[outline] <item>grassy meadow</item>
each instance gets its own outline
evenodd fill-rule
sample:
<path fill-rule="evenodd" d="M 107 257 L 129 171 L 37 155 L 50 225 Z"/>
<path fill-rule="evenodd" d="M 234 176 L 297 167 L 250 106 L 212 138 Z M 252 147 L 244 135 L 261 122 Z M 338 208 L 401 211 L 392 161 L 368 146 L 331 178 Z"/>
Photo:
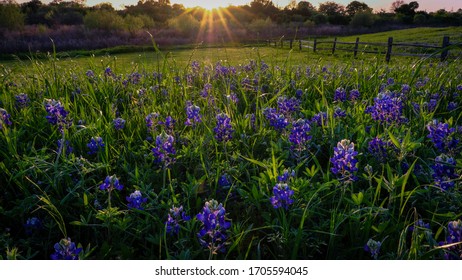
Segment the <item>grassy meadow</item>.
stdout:
<path fill-rule="evenodd" d="M 357 59 L 341 54 L 333 56 L 265 47 L 218 48 L 164 51 L 149 51 L 130 54 L 73 57 L 62 54 L 50 54 L 48 58 L 0 62 L 0 249 L 2 259 L 379 259 L 460 259 L 462 255 L 461 139 L 462 71 L 459 57 L 442 62 L 436 59 L 395 58 L 388 64 L 380 57 L 360 54 Z"/>

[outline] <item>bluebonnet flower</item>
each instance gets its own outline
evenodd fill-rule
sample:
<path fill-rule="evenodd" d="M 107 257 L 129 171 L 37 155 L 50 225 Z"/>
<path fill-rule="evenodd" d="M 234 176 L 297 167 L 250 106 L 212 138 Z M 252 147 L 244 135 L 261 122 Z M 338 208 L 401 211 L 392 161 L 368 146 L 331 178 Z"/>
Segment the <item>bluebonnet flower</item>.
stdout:
<path fill-rule="evenodd" d="M 404 83 L 401 87 L 401 93 L 406 94 L 410 92 L 411 88 L 409 85 L 405 84 Z"/>
<path fill-rule="evenodd" d="M 456 89 L 459 91 L 462 91 L 462 84 L 458 85 L 457 85 Z"/>
<path fill-rule="evenodd" d="M 77 260 L 79 259 L 79 255 L 82 250 L 82 248 L 76 248 L 76 246 L 74 242 L 72 242 L 70 238 L 64 238 L 59 242 L 54 245 L 55 252 L 51 255 L 51 259 L 54 260 Z"/>
<path fill-rule="evenodd" d="M 33 218 L 28 218 L 25 224 L 24 225 L 25 231 L 27 235 L 31 235 L 33 232 L 42 228 L 42 223 L 40 219 L 36 217 L 31 217 Z"/>
<path fill-rule="evenodd" d="M 174 137 L 165 133 L 162 133 L 156 137 L 156 147 L 152 148 L 152 152 L 155 158 L 155 162 L 159 164 L 161 164 L 162 163 L 165 168 L 169 167 L 171 164 L 175 162 L 174 154 L 175 156 L 176 152 L 176 149 L 175 151 L 174 144 L 175 140 Z"/>
<path fill-rule="evenodd" d="M 448 123 L 442 123 L 437 120 L 434 120 L 427 125 L 427 129 L 430 133 L 426 137 L 430 138 L 434 145 L 438 150 L 439 152 L 444 153 L 450 153 L 454 151 L 459 141 L 455 137 L 456 132 L 455 128 L 450 128 Z"/>
<path fill-rule="evenodd" d="M 337 107 L 334 112 L 333 115 L 334 118 L 343 118 L 347 116 L 346 113 L 346 111 L 342 109 Z"/>
<path fill-rule="evenodd" d="M 68 119 L 68 111 L 65 110 L 60 101 L 58 101 L 53 99 L 51 100 L 46 100 L 45 107 L 46 110 L 48 114 L 46 118 L 50 124 L 58 126 L 58 130 L 62 133 L 63 133 L 64 128 L 68 128 L 72 123 L 72 120 Z"/>
<path fill-rule="evenodd" d="M 58 149 L 62 149 L 64 146 L 66 154 L 66 155 L 70 155 L 73 151 L 73 148 L 74 147 L 70 146 L 70 142 L 67 140 L 64 141 L 64 139 L 60 139 L 57 141 Z M 65 145 L 63 146 L 62 147 L 63 140 Z"/>
<path fill-rule="evenodd" d="M 226 99 L 231 102 L 235 104 L 237 104 L 239 101 L 239 97 L 238 99 L 237 94 L 232 92 L 232 93 L 226 96 Z"/>
<path fill-rule="evenodd" d="M 99 137 L 92 137 L 90 141 L 87 145 L 87 146 L 89 149 L 89 150 L 88 154 L 91 155 L 95 154 L 101 149 L 105 147 L 105 145 L 102 138 L 98 136 Z"/>
<path fill-rule="evenodd" d="M 309 133 L 311 128 L 308 120 L 300 119 L 292 123 L 292 127 L 291 132 L 289 136 L 289 140 L 292 144 L 291 149 L 295 151 L 300 152 L 306 149 L 307 142 L 312 138 L 310 134 Z"/>
<path fill-rule="evenodd" d="M 250 114 L 248 114 L 247 113 L 246 118 L 250 118 L 250 126 L 254 131 L 256 128 L 255 124 L 256 120 L 256 117 L 254 113 Z"/>
<path fill-rule="evenodd" d="M 277 110 L 273 108 L 265 108 L 263 112 L 263 114 L 268 121 L 269 121 L 270 125 L 276 129 L 276 130 L 281 132 L 283 130 L 289 125 L 289 122 L 287 118 L 282 114 L 277 113 Z"/>
<path fill-rule="evenodd" d="M 186 215 L 186 214 L 183 209 L 183 206 L 177 207 L 173 206 L 169 211 L 170 212 L 168 215 L 166 223 L 166 232 L 173 235 L 174 234 L 178 235 L 180 228 L 180 223 L 183 222 L 188 221 L 190 220 L 190 216 Z"/>
<path fill-rule="evenodd" d="M 87 70 L 86 72 L 86 76 L 89 78 L 94 78 L 95 76 L 94 72 L 91 70 Z"/>
<path fill-rule="evenodd" d="M 159 120 L 158 124 L 163 125 L 164 125 L 166 132 L 170 134 L 173 134 L 174 128 L 174 126 L 176 122 L 177 121 L 170 116 L 167 116 L 164 122 L 160 121 Z"/>
<path fill-rule="evenodd" d="M 328 122 L 327 112 L 320 112 L 316 114 L 315 114 L 310 121 L 312 123 L 317 125 L 318 126 L 327 126 Z"/>
<path fill-rule="evenodd" d="M 191 126 L 195 127 L 196 125 L 202 121 L 202 116 L 200 113 L 200 109 L 198 106 L 194 105 L 189 101 L 187 103 L 186 110 L 187 120 L 185 121 L 185 125 L 187 126 Z"/>
<path fill-rule="evenodd" d="M 105 72 L 104 70 L 104 75 L 107 76 L 109 76 L 114 77 L 115 75 L 110 67 L 106 67 Z"/>
<path fill-rule="evenodd" d="M 432 176 L 434 180 L 435 186 L 439 187 L 442 191 L 446 191 L 450 188 L 454 187 L 455 183 L 454 179 L 458 178 L 458 176 L 455 172 L 456 162 L 453 158 L 443 154 L 435 158 L 435 164 L 431 166 L 433 171 Z"/>
<path fill-rule="evenodd" d="M 212 88 L 212 85 L 210 83 L 206 83 L 208 84 L 205 84 L 203 89 L 200 93 L 201 97 L 205 98 L 206 97 L 209 95 Z"/>
<path fill-rule="evenodd" d="M 355 89 L 351 89 L 353 90 L 350 90 L 349 95 L 349 99 L 350 101 L 354 101 L 359 100 L 360 96 L 360 94 L 359 90 Z"/>
<path fill-rule="evenodd" d="M 147 198 L 143 198 L 142 195 L 142 193 L 138 190 L 136 190 L 128 196 L 126 198 L 128 205 L 127 205 L 129 209 L 136 209 L 143 210 L 142 204 L 146 203 L 147 202 Z"/>
<path fill-rule="evenodd" d="M 124 128 L 126 121 L 124 119 L 120 118 L 117 118 L 113 120 L 113 124 L 115 129 L 118 130 L 122 130 Z"/>
<path fill-rule="evenodd" d="M 12 122 L 10 120 L 11 115 L 7 113 L 7 111 L 1 108 L 0 109 L 0 130 L 2 130 L 4 125 L 12 125 Z"/>
<path fill-rule="evenodd" d="M 277 177 L 278 182 L 273 188 L 273 196 L 269 200 L 275 209 L 283 207 L 286 211 L 293 202 L 294 202 L 292 198 L 294 191 L 290 188 L 288 184 L 290 177 L 295 176 L 293 171 L 290 175 L 288 170 L 285 170 L 283 175 Z"/>
<path fill-rule="evenodd" d="M 231 222 L 226 220 L 226 211 L 224 207 L 215 200 L 211 200 L 206 202 L 201 213 L 197 214 L 196 219 L 202 223 L 202 226 L 198 234 L 199 240 L 202 246 L 209 249 L 212 254 L 217 254 L 220 250 L 221 252 L 225 251 L 225 244 L 227 237 L 226 231 L 231 227 Z"/>
<path fill-rule="evenodd" d="M 393 78 L 388 78 L 387 81 L 387 85 L 393 85 L 395 82 Z"/>
<path fill-rule="evenodd" d="M 216 116 L 217 123 L 215 129 L 214 127 L 215 139 L 220 142 L 225 142 L 229 141 L 232 137 L 234 130 L 232 129 L 231 120 L 226 114 L 222 113 Z"/>
<path fill-rule="evenodd" d="M 295 93 L 296 97 L 296 98 L 300 99 L 303 95 L 303 90 L 301 89 L 297 89 Z"/>
<path fill-rule="evenodd" d="M 378 121 L 382 124 L 400 124 L 408 121 L 403 115 L 403 111 L 404 105 L 401 98 L 391 93 L 380 93 L 374 100 L 374 105 L 367 107 L 365 113 L 371 114 L 372 120 Z"/>
<path fill-rule="evenodd" d="M 100 190 L 108 190 L 109 192 L 113 190 L 114 189 L 116 189 L 120 191 L 123 189 L 123 185 L 121 184 L 120 183 L 118 178 L 114 175 L 110 176 L 107 176 L 102 184 L 99 186 Z"/>
<path fill-rule="evenodd" d="M 462 242 L 462 223 L 461 219 L 456 221 L 449 221 L 447 230 L 448 228 L 447 236 L 445 242 L 441 242 L 440 245 L 448 245 L 460 242 Z M 458 244 L 456 245 L 450 246 L 447 250 L 444 255 L 445 259 L 450 260 L 461 260 L 462 258 L 462 244 Z"/>
<path fill-rule="evenodd" d="M 20 109 L 25 108 L 29 105 L 30 101 L 30 100 L 27 94 L 23 93 L 19 93 L 21 94 L 15 95 L 15 106 Z"/>
<path fill-rule="evenodd" d="M 419 78 L 415 85 L 417 89 L 419 89 L 423 87 L 428 83 L 429 79 L 428 77 L 423 78 L 425 79 Z"/>
<path fill-rule="evenodd" d="M 153 125 L 158 123 L 156 121 L 159 116 L 159 114 L 157 113 L 151 113 L 145 117 L 145 122 L 149 133 L 150 132 L 154 132 L 155 128 L 155 126 L 156 125 Z"/>
<path fill-rule="evenodd" d="M 391 146 L 389 142 L 383 140 L 379 137 L 375 137 L 375 138 L 368 142 L 368 150 L 371 155 L 380 162 L 382 163 L 387 161 L 388 157 L 388 150 Z"/>
<path fill-rule="evenodd" d="M 358 153 L 354 149 L 354 143 L 346 139 L 344 139 L 338 142 L 336 147 L 334 147 L 334 154 L 330 161 L 333 165 L 331 169 L 332 173 L 338 177 L 342 181 L 347 181 L 345 182 L 354 181 L 358 179 L 354 174 L 358 169 L 356 165 L 358 161 L 354 158 Z"/>
<path fill-rule="evenodd" d="M 198 74 L 200 70 L 200 65 L 198 61 L 192 61 L 191 64 L 191 69 L 194 74 Z"/>
<path fill-rule="evenodd" d="M 379 254 L 382 243 L 380 241 L 376 241 L 370 238 L 364 247 L 364 249 L 365 251 L 370 253 L 372 258 L 377 259 Z"/>
<path fill-rule="evenodd" d="M 428 230 L 430 229 L 430 227 L 429 223 L 425 223 L 422 219 L 417 219 L 419 220 L 415 221 L 414 225 L 413 225 L 409 227 L 409 231 L 413 231 L 421 229 Z"/>
<path fill-rule="evenodd" d="M 454 111 L 456 108 L 457 110 L 458 104 L 455 102 L 449 102 L 447 106 L 447 110 L 450 111 Z"/>
<path fill-rule="evenodd" d="M 231 186 L 231 184 L 228 174 L 224 174 L 220 176 L 218 180 L 218 185 L 221 187 L 227 187 Z"/>
<path fill-rule="evenodd" d="M 344 88 L 340 87 L 335 90 L 334 97 L 334 102 L 336 101 L 343 102 L 347 100 L 347 94 Z"/>
<path fill-rule="evenodd" d="M 298 111 L 299 110 L 300 102 L 301 101 L 296 98 L 292 97 L 293 98 L 287 98 L 286 96 L 282 96 L 278 98 L 277 103 L 277 110 L 279 114 L 283 114 L 285 117 L 289 118 L 293 113 Z"/>

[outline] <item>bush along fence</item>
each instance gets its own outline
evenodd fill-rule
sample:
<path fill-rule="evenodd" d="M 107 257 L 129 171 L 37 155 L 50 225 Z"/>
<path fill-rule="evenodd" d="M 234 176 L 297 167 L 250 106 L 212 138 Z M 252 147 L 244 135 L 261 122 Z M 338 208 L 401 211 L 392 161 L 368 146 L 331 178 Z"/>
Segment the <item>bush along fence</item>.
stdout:
<path fill-rule="evenodd" d="M 323 51 L 331 51 L 333 55 L 337 51 L 342 51 L 353 52 L 354 57 L 357 57 L 358 52 L 360 53 L 379 54 L 385 54 L 385 60 L 389 62 L 392 56 L 439 57 L 443 61 L 449 58 L 449 50 L 457 50 L 451 53 L 457 56 L 461 56 L 462 43 L 450 43 L 450 36 L 444 36 L 441 45 L 434 45 L 422 43 L 395 43 L 393 37 L 389 37 L 387 42 L 361 42 L 359 37 L 357 37 L 355 42 L 340 42 L 336 36 L 333 40 L 319 40 L 315 37 L 312 41 L 308 40 L 268 40 L 268 45 L 271 46 L 284 48 L 288 46 L 291 49 L 297 48 L 301 51 L 305 49 L 310 49 L 314 52 Z"/>

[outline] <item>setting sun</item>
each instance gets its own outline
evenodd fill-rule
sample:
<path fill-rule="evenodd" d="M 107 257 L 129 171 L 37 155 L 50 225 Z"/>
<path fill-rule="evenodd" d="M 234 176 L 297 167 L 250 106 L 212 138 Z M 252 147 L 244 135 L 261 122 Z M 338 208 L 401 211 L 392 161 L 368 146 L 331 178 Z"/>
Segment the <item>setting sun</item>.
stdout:
<path fill-rule="evenodd" d="M 252 1 L 248 0 L 240 0 L 236 1 L 226 0 L 203 0 L 199 1 L 195 0 L 179 0 L 175 1 L 171 1 L 173 2 L 184 5 L 186 7 L 190 7 L 199 6 L 204 8 L 208 10 L 211 10 L 219 8 L 223 8 L 227 7 L 231 5 L 243 5 L 247 4 Z"/>

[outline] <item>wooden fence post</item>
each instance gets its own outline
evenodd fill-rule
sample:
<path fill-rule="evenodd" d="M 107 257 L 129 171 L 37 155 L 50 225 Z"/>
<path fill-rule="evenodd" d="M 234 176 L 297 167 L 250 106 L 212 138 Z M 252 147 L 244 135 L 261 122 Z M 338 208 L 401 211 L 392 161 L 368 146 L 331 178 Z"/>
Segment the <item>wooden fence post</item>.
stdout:
<path fill-rule="evenodd" d="M 317 40 L 315 37 L 313 44 L 313 52 L 316 52 Z"/>
<path fill-rule="evenodd" d="M 335 52 L 337 41 L 337 37 L 334 38 L 334 39 L 332 51 L 332 54 L 336 53 Z"/>
<path fill-rule="evenodd" d="M 356 40 L 354 50 L 354 57 L 356 58 L 358 50 L 359 44 L 359 37 L 357 37 Z"/>
<path fill-rule="evenodd" d="M 392 49 L 393 43 L 393 37 L 389 37 L 388 40 L 387 50 L 386 55 L 386 62 L 389 62 L 391 58 Z"/>
<path fill-rule="evenodd" d="M 447 48 L 450 44 L 449 43 L 449 36 L 445 36 L 443 37 L 442 50 L 443 50 L 441 54 L 441 61 L 443 61 L 447 58 L 449 51 Z"/>
<path fill-rule="evenodd" d="M 299 49 L 301 52 L 302 48 L 302 42 L 303 41 L 299 40 Z"/>

